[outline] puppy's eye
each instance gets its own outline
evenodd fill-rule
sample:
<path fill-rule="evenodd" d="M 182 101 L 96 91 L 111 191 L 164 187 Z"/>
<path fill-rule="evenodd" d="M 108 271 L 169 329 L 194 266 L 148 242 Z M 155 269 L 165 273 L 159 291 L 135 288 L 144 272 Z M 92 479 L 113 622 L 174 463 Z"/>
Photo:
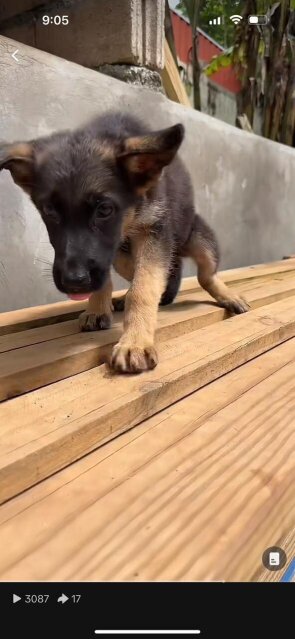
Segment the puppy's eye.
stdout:
<path fill-rule="evenodd" d="M 53 207 L 49 206 L 45 206 L 43 209 L 43 215 L 45 222 L 57 224 L 60 222 L 60 217 L 56 210 Z"/>
<path fill-rule="evenodd" d="M 99 200 L 96 202 L 95 209 L 95 214 L 98 216 L 102 218 L 106 218 L 110 216 L 114 211 L 114 204 L 110 201 L 112 200 Z"/>

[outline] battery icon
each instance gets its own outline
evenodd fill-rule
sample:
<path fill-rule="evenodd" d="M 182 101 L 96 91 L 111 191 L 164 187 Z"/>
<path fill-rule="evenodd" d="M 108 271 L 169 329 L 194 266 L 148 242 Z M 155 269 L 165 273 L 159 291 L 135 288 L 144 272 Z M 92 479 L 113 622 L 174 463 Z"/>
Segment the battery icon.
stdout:
<path fill-rule="evenodd" d="M 266 15 L 250 15 L 248 18 L 248 23 L 251 25 L 267 25 L 268 23 L 268 19 Z"/>

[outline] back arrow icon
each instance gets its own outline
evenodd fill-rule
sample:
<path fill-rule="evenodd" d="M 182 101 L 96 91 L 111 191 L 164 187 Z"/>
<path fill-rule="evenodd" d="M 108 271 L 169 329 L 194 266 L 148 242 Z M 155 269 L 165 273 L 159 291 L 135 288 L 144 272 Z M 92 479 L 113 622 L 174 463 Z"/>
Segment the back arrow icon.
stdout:
<path fill-rule="evenodd" d="M 20 60 L 16 57 L 16 53 L 17 54 L 19 50 L 17 50 L 19 49 L 15 50 L 15 52 L 11 54 L 15 61 L 17 62 Z"/>

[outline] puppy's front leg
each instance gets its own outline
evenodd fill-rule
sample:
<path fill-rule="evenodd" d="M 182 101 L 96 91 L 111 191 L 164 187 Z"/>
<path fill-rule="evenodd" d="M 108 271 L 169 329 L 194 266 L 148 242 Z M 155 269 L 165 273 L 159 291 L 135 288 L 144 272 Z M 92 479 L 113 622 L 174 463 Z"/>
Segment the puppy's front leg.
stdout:
<path fill-rule="evenodd" d="M 82 313 L 79 318 L 79 326 L 80 330 L 85 331 L 103 330 L 110 328 L 112 320 L 112 284 L 110 276 L 109 276 L 104 285 L 99 291 L 93 293 L 89 299 L 88 306 L 85 312 Z"/>
<path fill-rule="evenodd" d="M 111 362 L 112 367 L 117 371 L 137 373 L 154 368 L 157 364 L 157 354 L 154 343 L 158 307 L 162 294 L 166 287 L 168 268 L 164 250 L 160 242 L 149 236 L 139 238 L 134 242 L 135 264 L 134 277 L 130 288 L 126 296 L 125 304 L 124 331 L 120 340 L 113 350 Z"/>

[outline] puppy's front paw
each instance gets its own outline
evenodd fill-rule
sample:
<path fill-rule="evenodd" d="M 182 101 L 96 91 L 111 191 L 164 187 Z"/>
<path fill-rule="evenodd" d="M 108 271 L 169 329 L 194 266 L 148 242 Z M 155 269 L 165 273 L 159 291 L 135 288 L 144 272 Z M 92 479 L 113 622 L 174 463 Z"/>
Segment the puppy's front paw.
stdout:
<path fill-rule="evenodd" d="M 243 298 L 236 294 L 233 294 L 233 296 L 225 299 L 219 300 L 219 305 L 226 309 L 228 311 L 233 314 L 241 314 L 249 311 L 250 307 L 247 302 Z"/>
<path fill-rule="evenodd" d="M 79 329 L 82 331 L 93 331 L 104 330 L 110 328 L 112 322 L 112 318 L 110 314 L 104 313 L 99 315 L 85 311 L 79 317 Z"/>
<path fill-rule="evenodd" d="M 158 362 L 158 358 L 157 353 L 153 345 L 131 344 L 120 342 L 114 346 L 112 354 L 111 363 L 112 368 L 117 371 L 127 373 L 138 373 L 155 368 Z"/>

